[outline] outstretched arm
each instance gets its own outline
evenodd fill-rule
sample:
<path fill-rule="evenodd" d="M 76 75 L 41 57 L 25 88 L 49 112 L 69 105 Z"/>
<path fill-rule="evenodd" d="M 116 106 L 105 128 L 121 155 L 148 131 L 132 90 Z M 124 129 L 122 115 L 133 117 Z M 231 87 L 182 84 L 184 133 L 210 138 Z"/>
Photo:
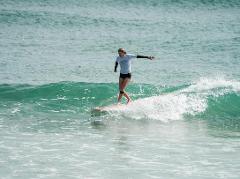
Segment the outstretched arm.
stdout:
<path fill-rule="evenodd" d="M 118 62 L 115 62 L 114 72 L 117 72 Z"/>
<path fill-rule="evenodd" d="M 149 56 L 137 55 L 136 59 L 137 58 L 146 58 L 151 60 L 155 58 L 153 56 Z"/>

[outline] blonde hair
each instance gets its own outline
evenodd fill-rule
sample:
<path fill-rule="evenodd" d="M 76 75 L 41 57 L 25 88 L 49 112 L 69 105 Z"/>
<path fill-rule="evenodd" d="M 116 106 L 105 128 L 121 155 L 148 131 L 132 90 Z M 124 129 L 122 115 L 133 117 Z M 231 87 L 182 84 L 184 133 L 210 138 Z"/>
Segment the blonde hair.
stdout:
<path fill-rule="evenodd" d="M 119 47 L 118 52 L 123 52 L 125 55 L 126 53 L 125 49 L 121 48 L 120 49 Z"/>

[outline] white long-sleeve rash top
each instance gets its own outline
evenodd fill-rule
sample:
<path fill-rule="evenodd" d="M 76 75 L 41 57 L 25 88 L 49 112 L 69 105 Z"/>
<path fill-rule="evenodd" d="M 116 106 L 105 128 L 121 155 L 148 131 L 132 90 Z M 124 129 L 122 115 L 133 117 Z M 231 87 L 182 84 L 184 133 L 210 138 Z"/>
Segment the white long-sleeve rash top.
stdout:
<path fill-rule="evenodd" d="M 132 59 L 136 58 L 138 56 L 131 54 L 127 54 L 122 57 L 118 56 L 116 59 L 116 61 L 119 65 L 120 63 L 120 73 L 122 74 L 126 74 L 131 73 L 131 63 Z"/>

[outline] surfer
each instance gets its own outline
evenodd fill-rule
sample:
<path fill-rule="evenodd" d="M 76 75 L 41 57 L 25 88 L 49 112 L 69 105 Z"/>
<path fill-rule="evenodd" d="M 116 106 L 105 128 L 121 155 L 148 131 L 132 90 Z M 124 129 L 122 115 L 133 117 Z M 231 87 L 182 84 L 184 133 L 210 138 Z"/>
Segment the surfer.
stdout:
<path fill-rule="evenodd" d="M 152 56 L 135 55 L 127 54 L 125 50 L 123 48 L 119 48 L 118 51 L 118 55 L 119 55 L 116 59 L 115 63 L 114 72 L 118 72 L 117 71 L 118 64 L 120 64 L 120 69 L 119 84 L 119 88 L 118 103 L 120 103 L 122 96 L 126 97 L 128 104 L 131 100 L 131 99 L 127 93 L 126 94 L 125 89 L 129 82 L 131 78 L 131 60 L 134 58 L 146 58 L 151 60 L 155 58 Z"/>

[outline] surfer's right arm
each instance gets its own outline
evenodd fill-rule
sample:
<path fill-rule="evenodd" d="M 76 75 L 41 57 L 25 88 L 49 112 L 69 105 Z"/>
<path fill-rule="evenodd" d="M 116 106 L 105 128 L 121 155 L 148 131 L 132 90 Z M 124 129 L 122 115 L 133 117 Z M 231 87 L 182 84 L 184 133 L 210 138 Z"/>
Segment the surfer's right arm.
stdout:
<path fill-rule="evenodd" d="M 115 63 L 114 72 L 117 72 L 118 62 L 116 61 Z"/>
<path fill-rule="evenodd" d="M 117 69 L 119 61 L 119 57 L 117 57 L 115 63 L 114 72 L 117 72 Z"/>

